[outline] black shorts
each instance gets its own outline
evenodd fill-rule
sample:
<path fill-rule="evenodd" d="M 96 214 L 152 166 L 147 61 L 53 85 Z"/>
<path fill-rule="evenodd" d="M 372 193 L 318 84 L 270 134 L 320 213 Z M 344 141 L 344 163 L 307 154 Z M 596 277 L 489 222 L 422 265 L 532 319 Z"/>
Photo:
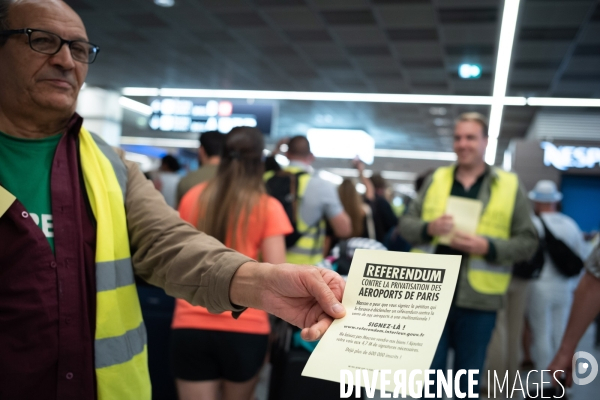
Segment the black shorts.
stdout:
<path fill-rule="evenodd" d="M 260 370 L 265 360 L 269 335 L 249 334 L 233 332 L 202 330 L 194 329 L 175 329 L 171 331 L 170 346 L 170 356 L 172 372 L 177 379 L 192 381 L 199 381 L 223 379 L 235 382 L 244 382 L 255 376 Z"/>

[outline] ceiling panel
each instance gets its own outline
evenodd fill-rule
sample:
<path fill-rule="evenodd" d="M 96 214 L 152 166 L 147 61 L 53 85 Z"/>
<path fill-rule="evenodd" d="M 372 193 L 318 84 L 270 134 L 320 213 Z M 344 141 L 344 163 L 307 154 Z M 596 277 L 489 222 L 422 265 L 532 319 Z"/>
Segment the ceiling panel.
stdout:
<path fill-rule="evenodd" d="M 287 46 L 283 39 L 275 32 L 271 29 L 266 27 L 257 27 L 253 28 L 244 28 L 236 29 L 235 32 L 245 40 L 258 47 L 271 46 Z"/>
<path fill-rule="evenodd" d="M 339 27 L 337 26 L 332 28 L 333 33 L 334 32 L 341 42 L 347 45 L 380 45 L 386 43 L 386 35 L 377 27 L 366 26 L 348 27 Z"/>
<path fill-rule="evenodd" d="M 495 46 L 499 36 L 497 24 L 478 24 L 474 25 L 468 24 L 459 24 L 457 25 L 442 25 L 441 30 L 443 34 L 445 43 L 449 45 L 461 45 L 465 44 L 482 45 L 488 45 Z"/>
<path fill-rule="evenodd" d="M 436 29 L 388 29 L 386 32 L 390 40 L 395 41 L 438 41 L 438 34 Z"/>
<path fill-rule="evenodd" d="M 287 30 L 286 35 L 294 42 L 328 42 L 332 39 L 329 34 L 326 30 L 321 29 L 319 30 Z"/>
<path fill-rule="evenodd" d="M 375 7 L 383 23 L 384 27 L 389 28 L 431 28 L 435 27 L 435 10 L 433 5 L 424 3 L 423 4 L 417 3 L 419 4 L 408 3 L 410 4 L 405 4 Z"/>
<path fill-rule="evenodd" d="M 161 86 L 242 89 L 344 91 L 481 95 L 491 95 L 502 4 L 502 0 L 178 0 L 171 9 L 158 7 L 148 0 L 67 0 L 82 16 L 92 40 L 103 48 L 98 60 L 90 69 L 87 83 L 115 89 L 124 86 Z M 587 97 L 600 95 L 600 3 L 595 0 L 522 0 L 521 12 L 509 80 L 508 94 Z M 333 113 L 337 126 L 363 126 L 379 140 L 378 144 L 400 148 L 451 149 L 451 127 L 437 125 L 428 105 L 401 106 L 381 104 L 339 104 L 311 103 L 297 107 L 288 102 L 280 111 L 282 132 L 299 132 L 317 121 L 323 110 Z M 498 152 L 503 151 L 507 138 L 524 133 L 536 108 L 523 107 L 505 112 L 505 127 Z M 466 62 L 479 64 L 483 71 L 481 79 L 468 81 L 457 78 L 458 65 Z M 451 121 L 462 111 L 477 109 L 487 114 L 490 107 L 447 107 L 447 118 Z"/>
<path fill-rule="evenodd" d="M 439 10 L 439 19 L 442 24 L 478 24 L 495 23 L 498 18 L 498 11 L 496 7 L 488 7 L 484 8 L 444 8 Z"/>
<path fill-rule="evenodd" d="M 277 25 L 282 29 L 321 29 L 323 26 L 319 18 L 307 7 L 287 7 L 283 8 L 273 8 L 264 11 L 267 16 Z"/>
<path fill-rule="evenodd" d="M 266 22 L 256 12 L 250 11 L 244 12 L 222 12 L 215 14 L 217 18 L 221 20 L 225 24 L 231 28 L 248 27 L 255 27 L 266 26 Z"/>
<path fill-rule="evenodd" d="M 400 42 L 394 43 L 394 46 L 403 60 L 438 60 L 442 58 L 443 52 L 440 44 L 437 42 L 427 41 L 429 42 Z"/>
<path fill-rule="evenodd" d="M 365 9 L 363 10 L 344 10 L 322 11 L 321 14 L 326 22 L 330 25 L 334 26 L 339 25 L 375 25 L 375 19 L 370 9 Z"/>
<path fill-rule="evenodd" d="M 523 28 L 530 28 L 545 27 L 550 28 L 573 27 L 578 27 L 581 23 L 590 9 L 590 0 L 583 1 L 573 0 L 563 0 L 561 1 L 525 1 L 522 8 L 522 13 L 521 20 Z"/>

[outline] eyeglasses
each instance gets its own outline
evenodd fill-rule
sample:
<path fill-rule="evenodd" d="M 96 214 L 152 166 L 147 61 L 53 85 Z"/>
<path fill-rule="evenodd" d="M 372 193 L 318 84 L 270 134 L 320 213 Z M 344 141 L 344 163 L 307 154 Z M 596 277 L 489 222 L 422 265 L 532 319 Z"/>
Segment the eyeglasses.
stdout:
<path fill-rule="evenodd" d="M 54 55 L 58 53 L 64 44 L 68 45 L 73 59 L 79 62 L 90 64 L 94 62 L 100 49 L 98 46 L 83 40 L 66 40 L 53 33 L 36 29 L 24 28 L 26 29 L 0 31 L 0 36 L 8 36 L 18 34 L 24 34 L 28 35 L 29 43 L 31 49 L 37 52 L 48 55 Z"/>

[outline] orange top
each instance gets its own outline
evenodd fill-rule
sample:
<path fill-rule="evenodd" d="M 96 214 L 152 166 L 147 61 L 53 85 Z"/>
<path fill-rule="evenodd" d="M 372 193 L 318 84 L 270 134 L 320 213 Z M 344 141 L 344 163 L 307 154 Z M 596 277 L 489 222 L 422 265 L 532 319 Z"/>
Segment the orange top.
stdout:
<path fill-rule="evenodd" d="M 254 309 L 247 309 L 237 320 L 232 317 L 230 311 L 219 314 L 210 314 L 206 308 L 198 306 L 193 306 L 184 300 L 177 299 L 172 325 L 172 329 L 193 329 L 214 330 L 255 334 L 268 334 L 270 330 L 267 313 L 263 311 Z M 259 202 L 253 209 L 248 219 L 248 229 L 245 236 L 237 236 L 236 241 L 236 250 L 250 258 L 257 259 L 261 245 L 264 239 L 271 236 L 284 235 L 294 231 L 281 204 L 274 198 L 265 194 L 261 196 Z M 180 215 L 182 219 L 194 225 L 197 224 L 199 214 L 198 203 L 199 196 L 208 183 L 204 182 L 191 188 L 182 199 L 179 208 Z M 241 220 L 236 231 L 241 232 L 242 228 Z M 226 246 L 232 240 L 228 236 Z"/>

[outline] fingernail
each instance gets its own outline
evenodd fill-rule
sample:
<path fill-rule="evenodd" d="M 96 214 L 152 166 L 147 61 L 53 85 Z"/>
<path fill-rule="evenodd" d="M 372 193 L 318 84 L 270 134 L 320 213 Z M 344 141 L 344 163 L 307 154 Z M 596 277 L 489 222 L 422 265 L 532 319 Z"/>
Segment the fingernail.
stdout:
<path fill-rule="evenodd" d="M 343 306 L 341 304 L 337 303 L 332 308 L 333 312 L 338 314 L 343 312 Z"/>
<path fill-rule="evenodd" d="M 318 329 L 316 332 L 317 334 L 316 339 L 319 339 L 321 337 L 321 333 Z"/>

